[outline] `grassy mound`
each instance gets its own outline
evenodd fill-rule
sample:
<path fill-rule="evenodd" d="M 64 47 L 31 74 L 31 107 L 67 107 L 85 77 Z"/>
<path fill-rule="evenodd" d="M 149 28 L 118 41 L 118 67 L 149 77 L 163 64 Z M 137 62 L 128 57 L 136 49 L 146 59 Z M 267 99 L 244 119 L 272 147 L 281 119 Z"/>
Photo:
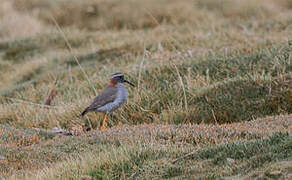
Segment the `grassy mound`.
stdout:
<path fill-rule="evenodd" d="M 240 172 L 248 173 L 251 169 L 260 168 L 267 164 L 274 163 L 274 158 L 279 161 L 288 159 L 292 153 L 291 136 L 285 133 L 277 133 L 268 138 L 254 141 L 244 142 L 237 142 L 221 145 L 208 147 L 196 150 L 168 145 L 164 146 L 153 146 L 142 143 L 135 143 L 131 145 L 118 147 L 107 151 L 103 151 L 99 153 L 90 153 L 76 159 L 72 159 L 44 171 L 39 174 L 33 176 L 34 178 L 49 179 L 69 179 L 92 178 L 96 179 L 105 178 L 111 179 L 132 178 L 159 178 L 188 177 L 215 178 L 227 176 L 231 176 Z M 32 178 L 30 175 L 26 178 Z"/>
<path fill-rule="evenodd" d="M 112 175 L 108 168 L 103 169 L 103 164 L 111 163 L 117 161 L 123 164 L 125 159 L 131 168 L 135 163 L 144 167 L 148 171 L 143 172 L 139 172 L 139 176 L 151 172 L 155 169 L 147 166 L 150 162 L 156 162 L 154 167 L 161 165 L 161 160 L 166 163 L 163 169 L 164 175 L 154 170 L 153 174 L 157 173 L 164 176 L 174 176 L 165 171 L 179 165 L 184 159 L 175 162 L 175 166 L 172 163 L 174 160 L 202 147 L 212 147 L 211 150 L 208 148 L 201 152 L 212 156 L 211 159 L 221 156 L 220 154 L 214 155 L 213 151 L 225 151 L 229 149 L 237 148 L 238 144 L 243 147 L 240 142 L 244 140 L 259 140 L 281 132 L 291 132 L 291 115 L 285 116 L 272 117 L 246 122 L 218 125 L 159 125 L 122 126 L 113 128 L 103 132 L 96 131 L 87 133 L 80 136 L 66 137 L 61 137 L 54 135 L 48 131 L 40 129 L 18 129 L 4 125 L 0 126 L 0 143 L 4 145 L 0 147 L 0 166 L 1 176 L 6 176 L 11 175 L 16 172 L 19 173 L 26 172 L 37 169 L 42 169 L 45 165 L 54 167 L 60 163 L 62 164 L 60 168 L 65 167 L 61 162 L 69 157 L 73 160 L 67 163 L 71 163 L 63 170 L 68 171 L 72 166 L 71 162 L 80 164 L 79 160 L 85 158 L 83 155 L 88 154 L 92 162 L 101 162 L 100 166 L 96 167 L 87 162 L 82 163 L 87 171 L 77 176 L 89 173 L 93 176 L 104 174 Z M 241 163 L 241 157 L 231 157 L 227 156 L 235 161 Z M 189 159 L 198 156 L 189 156 L 188 159 L 197 163 L 197 159 Z M 116 152 L 128 154 L 124 155 L 117 156 Z M 140 156 L 141 151 L 147 150 L 143 156 Z M 114 165 L 113 168 L 117 168 L 120 174 L 121 169 Z M 159 157 L 154 154 L 161 151 Z M 127 175 L 133 170 L 127 169 Z M 218 164 L 212 163 L 211 166 L 217 166 Z M 219 172 L 216 172 L 217 176 L 221 176 Z M 252 148 L 250 153 L 255 153 Z M 204 159 L 200 159 L 201 162 L 204 163 Z M 129 160 L 128 156 L 134 158 Z M 225 144 L 229 144 L 225 149 Z M 243 168 L 248 171 L 248 167 Z M 148 144 L 152 147 L 147 148 Z M 76 173 L 81 172 L 77 169 Z M 233 174 L 229 171 L 228 175 Z M 281 136 L 286 137 L 283 133 Z M 212 151 L 208 153 L 204 151 Z"/>
<path fill-rule="evenodd" d="M 197 111 L 194 115 L 193 119 L 202 121 L 203 122 L 210 122 L 215 121 L 219 123 L 233 123 L 231 122 L 250 120 L 259 117 L 263 117 L 269 115 L 291 113 L 292 106 L 291 102 L 292 98 L 292 93 L 291 88 L 288 84 L 292 79 L 282 78 L 284 77 L 268 79 L 267 77 L 257 78 L 253 77 L 249 79 L 237 79 L 228 81 L 218 85 L 214 85 L 199 96 L 194 98 L 192 101 L 195 105 Z M 292 74 L 288 74 L 289 78 Z"/>
<path fill-rule="evenodd" d="M 210 57 L 206 60 L 192 61 L 189 63 L 183 63 L 176 66 L 180 74 L 184 75 L 182 79 L 185 92 L 181 86 L 178 73 L 173 65 L 156 67 L 145 70 L 142 76 L 143 90 L 140 91 L 144 94 L 138 98 L 139 102 L 129 103 L 129 108 L 126 109 L 125 119 L 131 119 L 131 123 L 150 122 L 187 123 L 209 122 L 227 123 L 249 120 L 254 118 L 283 113 L 291 113 L 291 49 L 290 45 L 282 45 L 284 46 L 275 47 L 244 56 L 230 57 Z M 141 111 L 138 107 L 141 107 L 147 111 Z M 121 117 L 116 118 L 121 119 Z"/>
<path fill-rule="evenodd" d="M 151 123 L 198 123 L 202 122 L 209 123 L 229 123 L 250 120 L 260 117 L 279 114 L 291 113 L 291 58 L 291 47 L 288 43 L 276 46 L 264 49 L 248 55 L 224 56 L 215 57 L 211 55 L 197 60 L 192 60 L 179 63 L 172 63 L 159 65 L 151 64 L 139 74 L 129 73 L 129 79 L 137 84 L 138 88 L 129 88 L 130 99 L 127 105 L 120 112 L 114 114 L 109 122 L 110 127 L 120 122 L 132 124 Z M 4 120 L 13 124 L 38 127 L 51 127 L 56 121 L 66 128 L 72 127 L 75 121 L 83 123 L 81 119 L 76 118 L 78 113 L 84 108 L 79 106 L 78 99 L 84 99 L 83 94 L 92 94 L 91 86 L 80 89 L 79 83 L 86 85 L 84 77 L 78 66 L 69 72 L 71 77 L 68 77 L 68 71 L 57 72 L 59 83 L 56 87 L 61 101 L 71 104 L 69 108 L 64 107 L 48 110 L 41 108 L 37 110 L 40 116 L 35 117 L 35 106 L 27 108 L 21 103 L 17 111 L 7 111 Z M 39 76 L 44 69 L 37 68 L 18 80 L 18 85 L 2 91 L 2 95 L 28 97 L 36 102 L 42 103 L 48 93 L 44 91 L 48 84 L 47 75 Z M 104 56 L 100 50 L 98 54 L 88 55 L 81 57 L 81 61 L 91 59 L 97 56 Z M 94 72 L 96 67 L 85 64 L 87 73 Z M 94 87 L 100 89 L 105 82 L 100 81 Z M 33 124 L 29 122 L 23 122 L 22 118 L 29 119 L 34 119 Z M 88 115 L 89 119 L 94 119 L 94 113 Z M 31 86 L 40 87 L 30 92 Z M 59 66 L 67 62 L 66 60 L 61 62 Z M 8 104 L 15 102 L 8 99 Z M 56 65 L 52 65 L 53 70 Z"/>

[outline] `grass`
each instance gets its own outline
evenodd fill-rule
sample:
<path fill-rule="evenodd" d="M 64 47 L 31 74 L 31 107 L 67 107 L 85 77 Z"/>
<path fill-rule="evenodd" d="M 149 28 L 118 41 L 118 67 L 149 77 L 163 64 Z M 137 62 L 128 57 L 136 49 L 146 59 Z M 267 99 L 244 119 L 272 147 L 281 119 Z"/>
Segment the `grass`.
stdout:
<path fill-rule="evenodd" d="M 146 122 L 150 123 L 154 121 L 172 123 L 183 123 L 214 122 L 214 116 L 219 123 L 229 123 L 239 121 L 250 120 L 254 118 L 285 113 L 291 113 L 291 91 L 289 86 L 291 67 L 291 60 L 289 54 L 291 49 L 288 44 L 284 44 L 278 47 L 274 47 L 244 56 L 237 56 L 229 58 L 208 56 L 208 59 L 192 61 L 176 65 L 180 73 L 184 74 L 183 81 L 186 91 L 187 103 L 189 107 L 188 111 L 185 111 L 183 99 L 183 90 L 179 81 L 176 70 L 172 64 L 166 64 L 150 67 L 141 73 L 141 81 L 143 84 L 143 89 L 140 94 L 135 94 L 128 106 L 122 110 L 120 114 L 115 114 L 112 118 L 112 124 L 118 124 L 117 119 L 123 119 L 132 120 L 126 123 L 136 124 Z M 70 101 L 72 98 L 71 92 L 76 92 L 79 87 L 73 84 L 69 92 L 67 89 L 70 77 L 66 76 L 68 71 L 64 71 L 59 77 L 59 81 L 63 81 L 64 85 L 58 85 L 58 91 L 62 97 L 70 97 L 62 102 Z M 21 97 L 38 98 L 37 103 L 42 103 L 47 95 L 46 92 L 41 93 L 41 89 L 35 89 L 32 91 L 26 91 L 24 86 L 24 90 L 16 91 Z M 42 115 L 42 121 L 52 121 L 52 114 L 57 121 L 64 122 L 63 118 L 64 112 L 59 113 L 55 110 L 39 109 L 38 112 L 48 112 L 48 115 Z M 46 86 L 47 83 L 42 83 L 42 78 L 33 79 L 32 77 L 37 75 L 40 69 L 36 69 L 28 74 L 26 74 L 20 81 L 31 80 L 37 86 Z M 68 115 L 72 118 L 76 119 L 77 111 L 82 111 L 75 104 L 71 104 L 71 109 Z M 25 109 L 26 113 L 25 117 L 33 118 L 36 110 L 33 106 Z M 85 82 L 82 73 L 78 71 L 75 77 L 82 77 L 76 81 Z M 19 112 L 13 110 L 12 115 L 23 115 L 23 109 L 19 108 Z M 41 121 L 34 119 L 41 124 L 30 124 L 36 127 L 43 126 Z M 129 75 L 131 80 L 137 81 L 130 77 L 135 77 L 135 72 Z M 146 111 L 142 111 L 137 107 L 142 106 Z M 9 117 L 9 111 L 6 111 L 6 117 Z M 177 113 L 170 112 L 175 108 Z M 134 94 L 136 89 L 130 89 Z M 96 89 L 102 87 L 94 85 Z M 89 86 L 87 91 L 92 91 Z M 12 89 L 9 93 L 16 92 Z M 202 82 L 196 82 L 198 78 Z M 78 100 L 78 95 L 74 95 Z"/>
<path fill-rule="evenodd" d="M 240 178 L 269 177 L 288 177 L 287 169 L 291 160 L 291 105 L 292 99 L 291 80 L 291 25 L 292 19 L 291 2 L 287 0 L 271 1 L 208 0 L 186 1 L 165 0 L 135 1 L 127 0 L 120 2 L 113 0 L 82 1 L 52 0 L 36 1 L 0 0 L 0 144 L 0 175 L 9 178 L 20 178 L 23 174 L 26 178 L 45 179 L 67 179 L 93 179 L 106 178 L 111 179 L 144 178 L 148 179 L 201 177 L 210 179 L 218 177 Z M 85 134 L 82 129 L 91 124 L 94 128 L 98 126 L 101 116 L 91 112 L 84 119 L 77 118 L 81 111 L 90 104 L 95 95 L 95 91 L 100 92 L 107 83 L 105 79 L 114 72 L 124 72 L 127 78 L 136 84 L 136 88 L 128 87 L 129 99 L 126 105 L 109 116 L 107 123 L 110 130 L 103 132 L 96 131 Z M 54 126 L 74 132 L 78 136 L 69 137 L 55 136 L 50 131 Z M 57 93 L 50 106 L 43 105 L 52 89 Z M 196 154 L 173 164 L 173 160 L 192 152 Z M 68 49 L 64 34 L 72 48 Z M 83 69 L 76 63 L 75 56 Z M 53 18 L 62 30 L 57 28 Z M 240 170 L 246 172 L 244 177 Z"/>
<path fill-rule="evenodd" d="M 60 170 L 62 172 L 68 170 L 73 173 L 80 173 L 85 168 L 78 166 L 80 158 L 88 155 L 86 162 L 80 163 L 85 165 L 91 173 L 91 163 L 95 163 L 101 161 L 107 164 L 113 161 L 123 161 L 133 155 L 134 159 L 129 162 L 130 164 L 141 163 L 136 154 L 142 150 L 150 154 L 144 162 L 152 168 L 152 162 L 157 161 L 158 166 L 161 158 L 167 164 L 172 164 L 173 161 L 191 152 L 203 149 L 214 148 L 219 149 L 227 144 L 233 144 L 235 141 L 240 144 L 245 140 L 247 144 L 252 140 L 265 139 L 276 134 L 286 137 L 286 132 L 291 132 L 291 116 L 278 116 L 246 122 L 218 125 L 203 124 L 199 125 L 158 125 L 154 124 L 150 125 L 129 126 L 115 127 L 104 132 L 94 131 L 80 136 L 66 137 L 55 137 L 51 132 L 41 129 L 18 129 L 7 126 L 1 126 L 1 137 L 0 142 L 5 145 L 0 148 L 2 160 L 0 165 L 1 171 L 6 176 L 10 175 L 14 173 L 19 174 L 28 173 L 28 179 L 31 179 L 29 172 L 42 169 L 46 166 L 53 168 L 57 164 L 61 163 Z M 61 162 L 69 160 L 71 162 L 78 165 L 77 169 L 71 170 L 72 164 L 65 166 Z M 152 154 L 163 148 L 159 156 Z M 252 148 L 250 150 L 255 153 L 258 149 Z M 168 166 L 163 166 L 164 171 L 168 170 Z M 92 159 L 92 157 L 101 158 L 100 160 Z M 230 172 L 223 176 L 235 174 Z M 245 167 L 246 171 L 249 171 L 249 167 Z M 51 173 L 55 174 L 54 168 Z M 117 152 L 122 154 L 116 156 Z M 155 167 L 151 171 L 157 169 Z M 42 176 L 47 176 L 47 173 Z M 169 167 L 176 167 L 172 165 Z"/>
<path fill-rule="evenodd" d="M 165 178 L 198 176 L 202 178 L 221 177 L 233 175 L 238 173 L 243 174 L 247 173 L 251 169 L 257 169 L 261 168 L 265 165 L 274 163 L 274 160 L 280 161 L 284 159 L 291 158 L 291 136 L 284 133 L 278 133 L 268 138 L 245 142 L 246 141 L 235 142 L 222 145 L 201 148 L 194 153 L 192 152 L 193 148 L 187 147 L 180 147 L 170 144 L 160 146 L 147 144 L 140 142 L 129 145 L 113 145 L 99 147 L 103 149 L 101 152 L 85 154 L 84 156 L 73 158 L 58 164 L 54 167 L 46 169 L 35 175 L 28 175 L 27 178 L 52 179 L 79 179 L 84 177 L 96 179 L 107 178 L 105 179 L 142 178 Z M 177 158 L 181 158 L 182 156 L 187 157 L 178 161 Z M 186 154 L 192 154 L 189 156 L 184 156 Z"/>

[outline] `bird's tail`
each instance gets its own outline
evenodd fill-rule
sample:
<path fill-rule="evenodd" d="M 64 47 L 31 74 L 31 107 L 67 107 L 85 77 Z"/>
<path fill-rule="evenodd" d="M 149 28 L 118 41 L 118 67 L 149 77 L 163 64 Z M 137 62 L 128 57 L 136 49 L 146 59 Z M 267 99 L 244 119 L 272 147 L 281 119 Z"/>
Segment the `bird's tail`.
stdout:
<path fill-rule="evenodd" d="M 88 112 L 88 108 L 86 108 L 80 115 L 80 117 L 82 117 Z"/>

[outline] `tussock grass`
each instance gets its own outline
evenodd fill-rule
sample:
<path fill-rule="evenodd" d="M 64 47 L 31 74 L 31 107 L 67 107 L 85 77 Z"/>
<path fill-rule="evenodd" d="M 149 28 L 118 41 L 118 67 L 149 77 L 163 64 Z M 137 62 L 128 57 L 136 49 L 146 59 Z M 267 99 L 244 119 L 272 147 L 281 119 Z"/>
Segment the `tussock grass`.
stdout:
<path fill-rule="evenodd" d="M 209 146 L 220 145 L 245 140 L 254 140 L 268 137 L 276 133 L 283 132 L 291 132 L 291 116 L 279 116 L 277 117 L 272 117 L 246 122 L 218 125 L 203 124 L 201 125 L 154 125 L 124 126 L 112 128 L 104 132 L 94 131 L 80 136 L 66 137 L 54 137 L 51 132 L 41 129 L 29 129 L 21 128 L 17 129 L 9 126 L 1 126 L 0 129 L 1 134 L 0 139 L 0 143 L 4 145 L 0 149 L 1 154 L 0 169 L 3 175 L 11 175 L 11 173 L 16 172 L 21 174 L 26 171 L 42 169 L 45 167 L 54 167 L 61 162 L 69 157 L 73 158 L 76 164 L 80 164 L 79 160 L 75 161 L 77 159 L 84 154 L 90 153 L 89 157 L 95 157 L 100 159 L 96 162 L 107 163 L 114 161 L 125 161 L 124 155 L 114 155 L 117 151 L 122 154 L 125 153 L 130 157 L 134 156 L 134 162 L 131 160 L 130 164 L 136 163 L 136 155 L 142 150 L 151 153 L 146 157 L 150 159 L 148 163 L 150 166 L 152 161 L 156 159 L 152 153 L 163 149 L 162 156 L 169 151 L 175 153 L 169 157 L 165 157 L 166 165 L 172 167 L 171 162 L 185 153 Z M 140 142 L 140 145 L 146 144 L 136 153 L 136 142 Z M 85 166 L 91 170 L 94 166 L 85 162 Z M 94 163 L 97 160 L 91 158 L 90 162 Z M 96 177 L 98 172 L 92 172 Z M 79 173 L 79 170 L 74 169 L 77 171 L 71 173 Z M 132 149 L 130 152 L 124 151 Z M 104 168 L 102 171 L 108 172 Z M 150 160 L 153 155 L 154 159 Z M 131 155 L 132 151 L 135 154 Z M 64 167 L 62 164 L 60 168 Z"/>
<path fill-rule="evenodd" d="M 30 14 L 24 14 L 16 10 L 13 6 L 11 1 L 1 0 L 0 3 L 0 16 L 1 20 L 0 25 L 0 40 L 7 40 L 15 38 L 23 38 L 27 37 L 31 35 L 35 35 L 39 33 L 47 31 L 46 26 L 46 25 Z"/>
<path fill-rule="evenodd" d="M 98 179 L 105 178 L 110 179 L 133 178 L 167 178 L 180 177 L 189 178 L 194 177 L 209 178 L 222 177 L 236 174 L 240 172 L 249 172 L 250 168 L 259 168 L 266 164 L 275 162 L 273 159 L 281 160 L 286 159 L 291 155 L 291 136 L 284 133 L 278 133 L 266 139 L 260 139 L 255 141 L 245 142 L 236 142 L 212 147 L 208 147 L 200 149 L 183 159 L 176 161 L 173 165 L 172 161 L 191 151 L 192 149 L 182 147 L 178 148 L 170 145 L 162 146 L 157 146 L 141 143 L 135 143 L 131 145 L 125 145 L 115 148 L 107 147 L 111 149 L 97 154 L 93 153 L 87 154 L 81 157 L 68 160 L 50 169 L 45 169 L 38 174 L 31 176 L 27 178 L 40 179 L 70 179 L 91 178 Z M 211 169 L 205 167 L 213 167 Z"/>
<path fill-rule="evenodd" d="M 243 56 L 228 57 L 224 56 L 215 57 L 210 55 L 207 59 L 183 62 L 176 65 L 179 73 L 183 74 L 182 78 L 183 86 L 185 86 L 187 102 L 189 107 L 188 111 L 185 110 L 183 98 L 184 94 L 175 67 L 171 64 L 165 64 L 157 66 L 149 64 L 147 69 L 143 70 L 141 76 L 142 89 L 138 90 L 130 88 L 131 101 L 119 113 L 115 113 L 109 123 L 110 126 L 119 122 L 135 124 L 156 122 L 157 123 L 197 123 L 201 122 L 210 123 L 227 123 L 249 120 L 260 117 L 285 113 L 291 113 L 291 94 L 289 82 L 291 81 L 291 48 L 288 44 L 284 44 L 277 47 L 271 47 L 249 55 Z M 74 97 L 76 102 L 65 107 L 50 110 L 42 109 L 37 110 L 41 115 L 35 116 L 36 110 L 34 106 L 19 105 L 17 110 L 9 111 L 6 107 L 5 113 L 6 119 L 12 115 L 18 119 L 34 119 L 32 125 L 28 122 L 27 126 L 41 127 L 52 126 L 58 122 L 63 124 L 67 124 L 65 128 L 72 127 L 72 122 L 78 121 L 83 123 L 76 119 L 78 112 L 83 108 L 78 105 L 83 104 L 87 101 L 76 99 L 85 99 L 80 94 L 90 94 L 91 90 L 90 87 L 80 89 L 79 83 L 86 85 L 82 73 L 75 68 L 71 72 L 71 77 L 67 77 L 68 71 L 62 72 L 57 76 L 60 83 L 57 87 L 61 97 L 59 107 L 63 106 L 64 102 L 71 103 Z M 35 91 L 26 91 L 31 88 L 31 84 L 17 91 L 22 98 L 33 99 L 38 103 L 42 103 L 47 95 L 47 80 L 43 81 L 41 77 L 34 82 Z M 94 85 L 96 89 L 101 88 L 104 83 L 101 77 L 98 83 L 99 86 Z M 134 78 L 135 73 L 129 73 L 129 79 L 134 82 L 138 80 Z M 91 69 L 87 68 L 87 74 L 91 74 L 95 70 L 92 66 Z M 29 73 L 22 78 L 29 78 L 32 74 Z M 14 125 L 18 125 L 18 120 L 15 119 Z M 93 118 L 93 114 L 88 117 Z M 19 107 L 28 107 L 23 109 Z M 7 107 L 15 105 L 12 104 Z"/>
<path fill-rule="evenodd" d="M 245 79 L 240 80 L 236 79 L 220 85 L 215 85 L 204 93 L 203 92 L 199 98 L 195 98 L 191 101 L 196 104 L 197 113 L 194 114 L 193 118 L 205 122 L 214 122 L 214 120 L 220 123 L 230 123 L 238 121 L 250 120 L 254 118 L 285 113 L 291 113 L 291 90 L 286 83 L 286 79 L 270 79 L 266 77 L 262 78 L 255 78 L 244 80 Z"/>
<path fill-rule="evenodd" d="M 211 0 L 188 1 L 183 0 L 179 2 L 173 0 L 167 1 L 163 0 L 155 1 L 149 1 L 146 4 L 142 1 L 132 1 L 130 0 L 119 2 L 112 0 L 108 1 L 100 0 L 92 2 L 87 0 L 82 2 L 75 1 L 70 3 L 73 5 L 68 6 L 68 0 L 56 1 L 42 1 L 40 2 L 32 0 L 24 2 L 23 1 L 15 0 L 14 5 L 18 10 L 31 11 L 35 11 L 35 16 L 37 17 L 46 23 L 52 24 L 50 17 L 50 15 L 54 15 L 58 23 L 62 26 L 74 26 L 81 29 L 86 29 L 91 31 L 96 30 L 113 29 L 118 30 L 127 28 L 128 29 L 137 29 L 154 28 L 161 24 L 169 24 L 173 25 L 194 23 L 195 24 L 206 23 L 210 18 L 214 18 L 214 16 L 222 16 L 229 19 L 236 20 L 255 18 L 257 19 L 268 18 L 276 14 L 281 9 L 270 3 L 262 3 L 259 1 L 250 1 L 246 2 L 226 0 L 217 2 Z M 206 13 L 211 11 L 213 13 Z"/>
<path fill-rule="evenodd" d="M 187 95 L 189 110 L 187 113 L 183 107 L 183 90 L 180 86 L 178 77 L 173 66 L 163 66 L 156 68 L 146 70 L 142 76 L 143 86 L 143 98 L 138 100 L 138 105 L 130 103 L 129 108 L 126 108 L 127 116 L 125 119 L 131 119 L 132 123 L 141 122 L 144 118 L 146 122 L 154 122 L 183 123 L 214 122 L 214 118 L 220 123 L 240 121 L 274 114 L 287 113 L 291 113 L 290 108 L 291 95 L 290 86 L 286 84 L 291 81 L 289 72 L 291 71 L 290 46 L 269 49 L 268 50 L 242 57 L 213 59 L 211 56 L 207 61 L 203 61 L 181 64 L 177 66 L 180 73 L 184 74 L 185 85 L 187 90 Z M 194 79 L 202 76 L 204 87 L 199 87 Z M 139 106 L 150 111 L 142 111 L 136 107 Z M 148 113 L 153 113 L 152 118 Z M 136 111 L 140 114 L 131 113 Z M 162 117 L 158 115 L 162 113 Z"/>
<path fill-rule="evenodd" d="M 47 23 L 52 23 L 49 14 L 54 15 L 58 23 L 62 26 L 74 26 L 82 29 L 86 29 L 91 31 L 96 30 L 113 29 L 117 30 L 122 29 L 141 29 L 157 27 L 160 23 L 167 24 L 176 24 L 193 23 L 197 21 L 197 18 L 201 20 L 203 19 L 203 14 L 197 11 L 194 11 L 194 2 L 182 1 L 178 2 L 173 0 L 169 1 L 149 1 L 147 4 L 142 1 L 125 1 L 121 2 L 113 1 L 85 1 L 81 2 L 75 1 L 72 3 L 75 5 L 68 6 L 69 1 L 65 0 L 61 1 L 43 1 L 41 2 L 29 1 L 25 3 L 21 1 L 15 1 L 15 5 L 17 9 L 33 10 L 37 9 L 37 17 Z M 155 22 L 151 16 L 155 17 L 156 21 Z M 184 8 L 184 12 L 179 11 Z"/>

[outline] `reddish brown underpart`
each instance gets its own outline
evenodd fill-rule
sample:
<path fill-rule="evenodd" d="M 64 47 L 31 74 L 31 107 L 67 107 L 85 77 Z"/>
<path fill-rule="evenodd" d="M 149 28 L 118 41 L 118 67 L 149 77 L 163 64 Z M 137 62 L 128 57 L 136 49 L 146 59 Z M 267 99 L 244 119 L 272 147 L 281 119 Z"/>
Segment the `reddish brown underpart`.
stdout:
<path fill-rule="evenodd" d="M 109 86 L 114 87 L 116 87 L 116 82 L 114 82 L 114 81 L 111 77 L 109 84 Z"/>

